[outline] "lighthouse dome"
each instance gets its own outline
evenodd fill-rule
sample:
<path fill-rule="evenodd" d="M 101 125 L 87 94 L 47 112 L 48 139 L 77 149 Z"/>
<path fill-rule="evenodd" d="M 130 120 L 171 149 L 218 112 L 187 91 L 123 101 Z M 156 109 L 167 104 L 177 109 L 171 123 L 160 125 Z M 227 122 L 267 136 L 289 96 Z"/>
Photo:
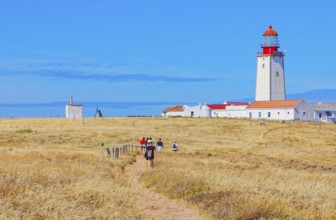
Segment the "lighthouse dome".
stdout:
<path fill-rule="evenodd" d="M 265 31 L 263 35 L 264 36 L 278 36 L 278 34 L 274 29 L 273 30 L 271 25 L 270 25 L 268 30 Z"/>

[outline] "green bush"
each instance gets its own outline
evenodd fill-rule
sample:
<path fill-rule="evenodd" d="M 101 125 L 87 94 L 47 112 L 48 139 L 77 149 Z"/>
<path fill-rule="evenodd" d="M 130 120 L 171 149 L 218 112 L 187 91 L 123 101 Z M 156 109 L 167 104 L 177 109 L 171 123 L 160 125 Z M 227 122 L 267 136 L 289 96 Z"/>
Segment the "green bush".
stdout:
<path fill-rule="evenodd" d="M 17 130 L 16 133 L 21 133 L 19 134 L 26 133 L 30 133 L 34 131 L 31 129 L 20 129 L 22 130 Z"/>

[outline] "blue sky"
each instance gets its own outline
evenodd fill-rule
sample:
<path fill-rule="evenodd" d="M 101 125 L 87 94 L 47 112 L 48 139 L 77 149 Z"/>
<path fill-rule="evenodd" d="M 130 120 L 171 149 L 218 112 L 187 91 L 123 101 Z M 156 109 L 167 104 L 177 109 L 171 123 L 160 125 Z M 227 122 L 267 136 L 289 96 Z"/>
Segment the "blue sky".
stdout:
<path fill-rule="evenodd" d="M 285 72 L 287 93 L 302 93 L 317 89 L 335 89 L 336 79 L 335 75 L 336 27 L 335 1 L 288 1 L 275 1 L 171 0 L 125 0 L 121 1 L 113 0 L 90 1 L 86 0 L 32 0 L 28 1 L 2 0 L 0 6 L 0 103 L 37 103 L 67 101 L 72 94 L 75 102 L 93 101 L 118 102 L 190 102 L 216 103 L 254 97 L 255 87 L 256 55 L 261 49 L 262 34 L 268 27 L 270 22 L 279 34 L 280 51 L 286 50 L 285 63 Z"/>

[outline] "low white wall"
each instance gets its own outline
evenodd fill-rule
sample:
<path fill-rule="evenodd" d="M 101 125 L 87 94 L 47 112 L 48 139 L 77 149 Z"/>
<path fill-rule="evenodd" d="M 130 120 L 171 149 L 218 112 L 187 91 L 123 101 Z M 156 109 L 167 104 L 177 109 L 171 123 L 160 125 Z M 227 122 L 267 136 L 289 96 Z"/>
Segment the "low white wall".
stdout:
<path fill-rule="evenodd" d="M 294 120 L 294 109 L 292 108 L 284 109 L 247 109 L 246 112 L 246 116 L 247 118 L 258 119 L 262 119 L 281 120 Z"/>
<path fill-rule="evenodd" d="M 185 113 L 185 111 L 169 111 L 171 112 L 163 113 L 162 112 L 162 116 L 171 117 L 184 117 Z"/>
<path fill-rule="evenodd" d="M 247 117 L 245 108 L 246 110 L 247 105 L 243 105 L 241 106 L 227 106 L 226 109 L 222 109 L 214 110 L 211 111 L 211 116 L 214 117 L 220 117 L 237 118 L 245 118 Z"/>

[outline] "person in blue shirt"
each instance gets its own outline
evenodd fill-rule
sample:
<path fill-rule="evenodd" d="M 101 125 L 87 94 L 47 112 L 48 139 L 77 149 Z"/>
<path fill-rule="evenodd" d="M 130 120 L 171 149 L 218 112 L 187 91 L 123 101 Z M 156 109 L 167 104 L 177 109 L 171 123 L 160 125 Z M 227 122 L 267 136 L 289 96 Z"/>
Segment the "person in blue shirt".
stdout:
<path fill-rule="evenodd" d="M 160 137 L 159 140 L 157 142 L 157 151 L 160 151 L 158 152 L 162 151 L 163 145 L 163 143 Z"/>

